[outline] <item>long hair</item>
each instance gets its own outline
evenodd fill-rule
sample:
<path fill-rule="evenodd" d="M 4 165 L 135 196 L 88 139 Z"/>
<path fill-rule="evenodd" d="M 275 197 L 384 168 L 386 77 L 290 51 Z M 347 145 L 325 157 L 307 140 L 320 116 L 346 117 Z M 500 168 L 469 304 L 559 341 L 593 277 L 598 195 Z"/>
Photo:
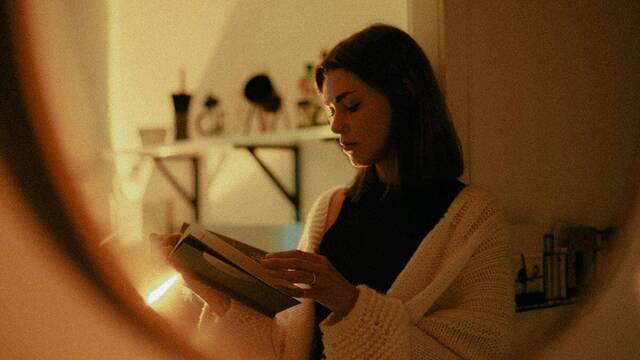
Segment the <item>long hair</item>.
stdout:
<path fill-rule="evenodd" d="M 456 179 L 463 174 L 463 160 L 458 138 L 452 123 L 441 91 L 439 87 L 430 63 L 425 54 L 413 38 L 405 32 L 392 26 L 381 24 L 376 24 L 354 34 L 336 45 L 315 69 L 315 80 L 318 91 L 321 92 L 327 72 L 337 69 L 349 71 L 388 99 L 391 105 L 392 117 L 389 144 L 396 171 L 388 188 L 407 195 L 413 191 L 437 190 L 440 184 Z M 359 171 L 348 193 L 356 200 L 365 192 L 374 174 L 373 169 L 369 167 Z"/>

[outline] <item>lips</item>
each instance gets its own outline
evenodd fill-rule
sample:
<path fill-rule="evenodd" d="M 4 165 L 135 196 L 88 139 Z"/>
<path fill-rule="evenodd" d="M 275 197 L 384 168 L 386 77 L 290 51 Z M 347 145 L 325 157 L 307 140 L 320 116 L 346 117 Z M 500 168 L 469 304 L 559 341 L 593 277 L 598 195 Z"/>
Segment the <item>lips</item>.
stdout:
<path fill-rule="evenodd" d="M 340 146 L 346 151 L 350 151 L 354 149 L 357 145 L 357 143 L 353 142 L 346 142 L 340 141 Z"/>

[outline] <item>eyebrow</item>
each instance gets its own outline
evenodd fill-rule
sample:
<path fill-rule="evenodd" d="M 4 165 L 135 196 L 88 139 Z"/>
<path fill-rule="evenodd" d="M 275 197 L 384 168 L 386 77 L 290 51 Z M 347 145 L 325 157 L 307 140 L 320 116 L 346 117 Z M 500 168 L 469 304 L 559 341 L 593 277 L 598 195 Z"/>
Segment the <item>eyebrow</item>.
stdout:
<path fill-rule="evenodd" d="M 355 93 L 355 91 L 346 91 L 342 93 L 341 93 L 334 98 L 335 103 L 337 104 L 341 102 L 345 97 L 353 93 Z M 329 102 L 325 102 L 325 104 L 329 105 Z"/>

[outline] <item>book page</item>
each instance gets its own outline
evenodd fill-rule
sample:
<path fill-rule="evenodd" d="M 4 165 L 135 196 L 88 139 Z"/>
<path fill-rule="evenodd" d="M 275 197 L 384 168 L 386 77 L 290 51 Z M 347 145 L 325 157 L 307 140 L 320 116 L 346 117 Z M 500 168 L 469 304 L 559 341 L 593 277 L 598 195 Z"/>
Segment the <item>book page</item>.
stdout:
<path fill-rule="evenodd" d="M 208 232 L 216 236 L 225 241 L 251 258 L 257 261 L 264 256 L 267 252 L 261 249 L 256 248 L 240 241 L 236 240 L 215 232 L 208 230 Z"/>

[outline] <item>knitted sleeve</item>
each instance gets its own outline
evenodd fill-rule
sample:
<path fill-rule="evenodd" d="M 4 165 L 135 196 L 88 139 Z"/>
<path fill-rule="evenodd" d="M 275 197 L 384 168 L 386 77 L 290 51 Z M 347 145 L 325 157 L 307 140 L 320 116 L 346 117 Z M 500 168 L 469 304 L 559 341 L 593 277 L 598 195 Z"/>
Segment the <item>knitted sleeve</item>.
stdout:
<path fill-rule="evenodd" d="M 475 219 L 461 219 L 473 225 L 463 228 L 463 242 L 476 241 L 478 245 L 467 263 L 438 299 L 417 322 L 412 321 L 411 310 L 407 304 L 398 299 L 377 292 L 363 285 L 359 285 L 360 295 L 350 313 L 344 319 L 332 324 L 330 316 L 321 325 L 325 353 L 328 359 L 497 359 L 508 357 L 512 317 L 514 312 L 513 295 L 507 243 L 506 227 L 499 210 L 491 204 L 483 204 L 483 209 L 474 215 Z"/>
<path fill-rule="evenodd" d="M 203 308 L 199 323 L 196 341 L 199 348 L 216 358 L 227 359 L 275 359 L 274 343 L 272 337 L 273 320 L 236 301 L 232 301 L 230 308 L 223 316 L 218 316 L 209 310 L 207 306 Z"/>
<path fill-rule="evenodd" d="M 221 316 L 212 313 L 207 305 L 203 307 L 198 326 L 198 342 L 201 348 L 221 358 L 240 359 L 261 359 L 280 358 L 284 356 L 283 352 L 292 351 L 297 354 L 301 350 L 294 350 L 300 346 L 296 342 L 305 341 L 309 339 L 294 339 L 295 335 L 289 335 L 289 328 L 296 328 L 298 322 L 310 321 L 305 307 L 298 305 L 280 313 L 273 319 L 255 311 L 239 302 L 231 300 L 231 305 L 228 311 Z M 332 189 L 321 195 L 313 205 L 304 228 L 298 248 L 302 250 L 311 251 L 318 243 L 323 231 L 329 201 L 337 189 Z"/>
<path fill-rule="evenodd" d="M 508 241 L 507 227 L 501 212 L 497 208 L 488 207 L 485 211 L 493 214 L 477 228 L 473 229 L 475 236 L 480 236 L 482 241 L 461 273 L 434 306 L 431 313 L 421 319 L 418 323 L 424 334 L 440 340 L 453 352 L 466 359 L 508 359 L 511 346 L 512 323 L 515 311 L 513 280 L 509 258 L 510 252 Z"/>

